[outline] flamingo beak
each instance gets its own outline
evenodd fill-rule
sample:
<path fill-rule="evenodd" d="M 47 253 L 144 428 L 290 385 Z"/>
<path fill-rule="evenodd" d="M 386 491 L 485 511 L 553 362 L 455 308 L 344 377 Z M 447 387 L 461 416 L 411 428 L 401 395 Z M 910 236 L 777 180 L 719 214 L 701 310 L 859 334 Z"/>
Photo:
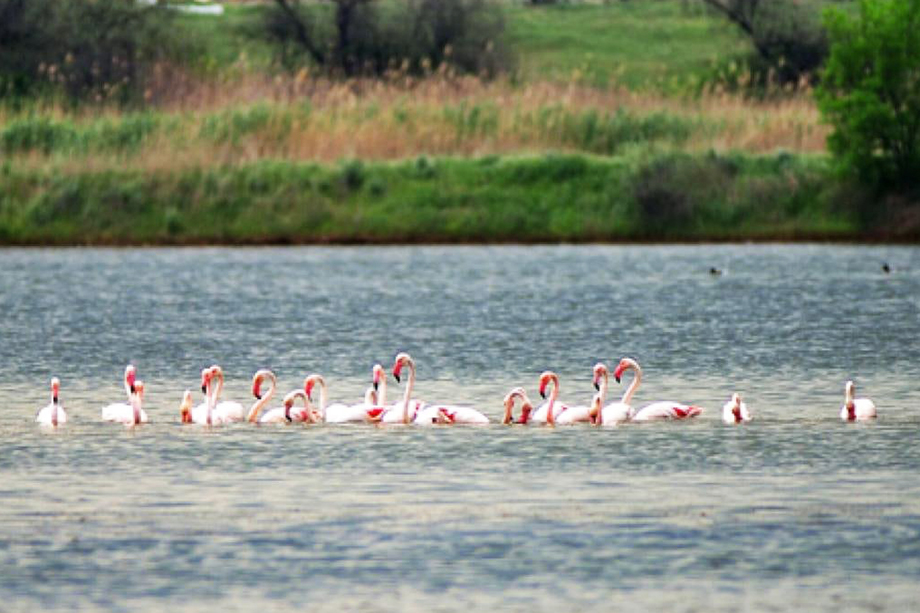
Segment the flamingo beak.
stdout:
<path fill-rule="evenodd" d="M 546 387 L 547 383 L 546 380 L 541 380 L 540 385 L 539 392 L 542 398 L 545 399 L 546 397 Z"/>
<path fill-rule="evenodd" d="M 597 380 L 595 378 L 595 380 L 593 383 L 594 389 L 597 391 L 599 391 L 599 384 Z"/>

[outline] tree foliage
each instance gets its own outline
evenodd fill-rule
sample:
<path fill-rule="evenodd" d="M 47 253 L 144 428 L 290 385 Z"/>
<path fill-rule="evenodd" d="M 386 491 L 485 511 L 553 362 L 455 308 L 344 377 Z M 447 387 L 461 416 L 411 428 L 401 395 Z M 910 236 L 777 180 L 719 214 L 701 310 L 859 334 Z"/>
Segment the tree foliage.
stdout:
<path fill-rule="evenodd" d="M 0 0 L 0 96 L 20 96 L 44 89 L 63 91 L 70 99 L 99 99 L 127 101 L 139 94 L 149 70 L 156 61 L 166 56 L 173 47 L 168 12 L 164 7 L 140 5 L 133 0 Z"/>
<path fill-rule="evenodd" d="M 270 41 L 275 43 L 279 60 L 287 68 L 298 68 L 308 62 L 329 72 L 346 76 L 379 75 L 399 67 L 414 73 L 421 73 L 444 64 L 462 72 L 492 75 L 509 66 L 511 59 L 504 42 L 504 22 L 500 8 L 488 0 L 411 0 L 395 3 L 372 0 L 332 0 L 331 10 L 321 6 L 300 4 L 299 0 L 275 0 L 274 10 L 267 12 L 264 31 Z"/>
<path fill-rule="evenodd" d="M 814 0 L 702 0 L 708 5 L 726 17 L 750 38 L 757 54 L 754 66 L 758 74 L 765 75 L 770 72 L 782 83 L 794 83 L 814 73 L 823 63 L 827 54 L 827 42 L 825 33 L 821 26 Z"/>
<path fill-rule="evenodd" d="M 920 183 L 920 0 L 860 0 L 858 15 L 851 16 L 840 10 L 829 10 L 824 17 L 831 43 L 830 55 L 817 93 L 820 109 L 833 128 L 827 144 L 845 169 L 855 173 L 866 182 L 878 186 L 891 181 L 901 185 Z"/>

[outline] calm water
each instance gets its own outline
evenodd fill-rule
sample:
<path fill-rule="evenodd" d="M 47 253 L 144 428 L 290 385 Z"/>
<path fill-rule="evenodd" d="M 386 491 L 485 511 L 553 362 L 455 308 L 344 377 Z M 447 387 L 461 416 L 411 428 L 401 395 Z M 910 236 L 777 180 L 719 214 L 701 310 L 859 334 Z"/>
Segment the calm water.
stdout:
<path fill-rule="evenodd" d="M 920 558 L 920 248 L 765 246 L 111 250 L 2 250 L 0 262 L 0 609 L 139 611 L 283 610 L 442 611 L 472 610 L 904 611 L 917 606 Z M 419 397 L 470 404 L 497 418 L 507 389 L 523 384 L 535 398 L 537 374 L 548 367 L 560 372 L 562 400 L 589 401 L 592 364 L 634 355 L 646 371 L 635 405 L 668 398 L 702 404 L 708 411 L 695 423 L 634 425 L 615 429 L 517 427 L 513 428 L 233 427 L 213 431 L 178 424 L 180 393 L 197 385 L 199 369 L 218 361 L 228 375 L 224 397 L 248 403 L 249 376 L 260 366 L 276 370 L 282 391 L 296 388 L 308 372 L 323 372 L 334 400 L 357 400 L 369 383 L 372 363 L 390 364 L 398 349 L 411 352 L 419 365 Z M 130 360 L 147 384 L 146 407 L 154 423 L 134 431 L 99 422 L 100 406 L 124 398 L 119 379 Z M 32 421 L 53 373 L 62 379 L 61 397 L 73 421 L 58 432 L 41 431 Z M 837 419 L 847 377 L 880 406 L 877 424 L 844 424 Z M 720 425 L 719 410 L 732 391 L 743 391 L 757 421 L 742 429 Z M 402 392 L 391 379 L 390 398 Z"/>

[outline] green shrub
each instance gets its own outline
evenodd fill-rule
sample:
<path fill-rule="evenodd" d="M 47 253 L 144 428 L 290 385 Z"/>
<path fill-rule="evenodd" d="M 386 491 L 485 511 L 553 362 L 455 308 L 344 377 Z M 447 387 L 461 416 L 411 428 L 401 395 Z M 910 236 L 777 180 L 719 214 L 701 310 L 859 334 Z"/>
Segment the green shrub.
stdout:
<path fill-rule="evenodd" d="M 900 186 L 920 183 L 920 0 L 860 0 L 858 15 L 852 17 L 840 9 L 828 10 L 825 19 L 831 42 L 831 53 L 817 93 L 820 110 L 834 129 L 827 142 L 844 171 L 855 174 L 868 184 L 879 187 L 890 181 Z"/>
<path fill-rule="evenodd" d="M 172 12 L 163 5 L 144 6 L 133 0 L 0 0 L 0 96 L 17 97 L 45 89 L 61 91 L 73 100 L 112 101 L 126 102 L 140 99 L 157 62 L 174 56 L 179 41 L 170 25 Z M 188 45 L 183 43 L 183 50 L 188 53 Z"/>

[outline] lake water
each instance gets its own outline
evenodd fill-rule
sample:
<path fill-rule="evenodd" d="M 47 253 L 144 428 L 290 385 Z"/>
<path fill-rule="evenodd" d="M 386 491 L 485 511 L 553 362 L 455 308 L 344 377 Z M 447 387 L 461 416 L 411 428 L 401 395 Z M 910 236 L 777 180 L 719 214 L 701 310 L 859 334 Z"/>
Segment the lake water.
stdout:
<path fill-rule="evenodd" d="M 68 610 L 139 611 L 287 610 L 434 611 L 612 611 L 905 611 L 916 607 L 920 568 L 920 248 L 794 245 L 674 246 L 1 250 L 0 266 L 0 611 Z M 536 400 L 537 375 L 546 368 L 558 371 L 564 401 L 588 403 L 593 363 L 632 355 L 643 365 L 644 377 L 635 405 L 668 398 L 703 405 L 708 411 L 692 423 L 635 424 L 618 428 L 489 426 L 484 428 L 252 427 L 243 425 L 212 430 L 177 422 L 182 390 L 198 386 L 200 368 L 220 362 L 228 378 L 223 397 L 249 403 L 249 378 L 258 367 L 274 368 L 282 391 L 296 388 L 310 371 L 325 374 L 333 400 L 359 400 L 376 361 L 390 369 L 396 351 L 410 351 L 418 365 L 418 397 L 472 405 L 497 419 L 507 389 L 522 384 Z M 122 400 L 121 375 L 130 360 L 147 386 L 145 405 L 153 423 L 134 430 L 99 422 L 101 405 Z M 837 419 L 848 377 L 880 407 L 877 424 L 847 424 Z M 62 378 L 61 397 L 72 422 L 52 433 L 33 424 L 35 410 L 48 402 L 50 376 Z M 756 419 L 746 427 L 723 427 L 719 409 L 733 391 L 742 391 Z M 390 379 L 391 400 L 403 389 Z"/>

